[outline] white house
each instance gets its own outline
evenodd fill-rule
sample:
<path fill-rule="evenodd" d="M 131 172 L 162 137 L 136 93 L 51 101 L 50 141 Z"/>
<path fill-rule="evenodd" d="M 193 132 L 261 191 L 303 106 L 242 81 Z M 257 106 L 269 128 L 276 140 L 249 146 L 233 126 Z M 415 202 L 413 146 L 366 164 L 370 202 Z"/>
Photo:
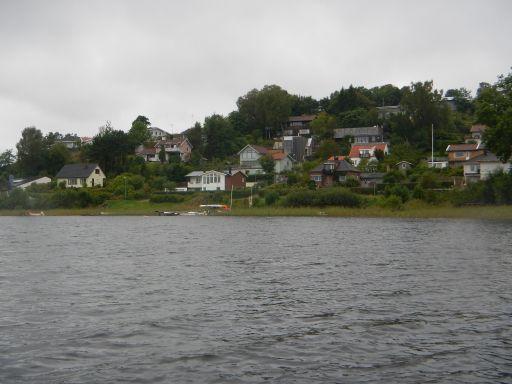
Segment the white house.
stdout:
<path fill-rule="evenodd" d="M 284 172 L 289 171 L 293 168 L 293 160 L 290 156 L 290 155 L 283 153 L 285 152 L 280 152 L 272 151 L 271 156 L 275 163 L 274 167 L 274 171 L 277 175 Z"/>
<path fill-rule="evenodd" d="M 58 184 L 65 183 L 65 188 L 72 188 L 104 186 L 106 177 L 98 164 L 82 163 L 70 164 L 63 166 L 56 176 L 57 182 Z"/>
<path fill-rule="evenodd" d="M 188 179 L 187 190 L 206 191 L 213 191 L 222 190 L 222 191 L 241 188 L 245 188 L 247 175 L 243 171 L 237 170 L 234 171 L 230 170 L 222 172 L 211 170 L 206 172 L 200 171 L 194 171 L 184 176 Z"/>
<path fill-rule="evenodd" d="M 152 140 L 161 140 L 171 136 L 171 134 L 164 130 L 160 128 L 156 127 L 149 127 L 148 129 L 150 133 Z"/>
<path fill-rule="evenodd" d="M 356 144 L 352 145 L 349 156 L 350 159 L 355 166 L 358 166 L 360 162 L 364 159 L 368 159 L 368 161 L 377 160 L 375 156 L 375 151 L 380 150 L 386 155 L 389 154 L 389 148 L 387 143 L 376 143 L 374 144 L 366 144 L 362 145 Z"/>
<path fill-rule="evenodd" d="M 267 155 L 271 156 L 275 163 L 274 170 L 276 174 L 291 170 L 293 166 L 293 160 L 290 155 L 281 150 L 276 150 L 254 145 L 246 145 L 243 149 L 238 152 L 240 161 L 240 169 L 246 174 L 263 174 L 264 172 L 259 160 L 262 157 Z"/>
<path fill-rule="evenodd" d="M 463 164 L 464 176 L 466 183 L 474 181 L 484 180 L 488 178 L 492 174 L 500 171 L 507 172 L 512 172 L 512 165 L 510 162 L 504 163 L 499 160 L 493 153 L 487 152 L 468 161 Z"/>
<path fill-rule="evenodd" d="M 267 148 L 255 145 L 248 144 L 243 149 L 238 152 L 240 164 L 240 168 L 244 170 L 247 175 L 252 174 L 260 174 L 264 173 L 259 160 L 261 157 L 266 155 L 270 151 Z"/>

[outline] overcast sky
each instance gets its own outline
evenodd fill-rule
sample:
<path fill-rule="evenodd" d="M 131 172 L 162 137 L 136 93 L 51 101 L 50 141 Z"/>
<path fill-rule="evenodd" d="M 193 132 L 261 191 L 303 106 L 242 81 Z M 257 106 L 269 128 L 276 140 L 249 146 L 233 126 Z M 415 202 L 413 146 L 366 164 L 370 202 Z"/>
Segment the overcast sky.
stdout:
<path fill-rule="evenodd" d="M 290 92 L 321 98 L 340 88 L 352 84 L 370 87 L 390 83 L 401 86 L 411 82 L 433 79 L 437 88 L 445 89 L 463 87 L 475 90 L 481 81 L 494 82 L 498 74 L 508 73 L 512 62 L 512 0 L 478 1 L 333 1 L 265 0 L 143 1 L 139 0 L 61 1 L 0 0 L 0 151 L 14 147 L 24 127 L 35 126 L 45 132 L 56 131 L 92 137 L 108 119 L 115 128 L 127 130 L 138 114 L 146 115 L 154 125 L 172 132 L 180 132 L 213 113 L 227 114 L 235 108 L 236 99 L 252 88 L 260 88 L 266 84 L 278 84 Z"/>

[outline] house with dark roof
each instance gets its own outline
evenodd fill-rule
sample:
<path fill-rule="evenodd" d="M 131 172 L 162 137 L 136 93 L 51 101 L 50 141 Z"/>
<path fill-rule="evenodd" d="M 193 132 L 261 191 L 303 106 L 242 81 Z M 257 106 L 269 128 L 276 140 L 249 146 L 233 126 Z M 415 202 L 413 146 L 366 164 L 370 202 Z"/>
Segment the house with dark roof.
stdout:
<path fill-rule="evenodd" d="M 60 186 L 63 182 L 66 188 L 71 188 L 92 187 L 99 186 L 101 187 L 105 185 L 106 176 L 101 169 L 98 164 L 84 163 L 79 163 L 77 164 L 68 164 L 62 167 L 56 176 L 57 182 Z"/>
<path fill-rule="evenodd" d="M 383 126 L 373 126 L 369 127 L 364 127 L 342 128 L 338 128 L 334 129 L 334 140 L 340 140 L 348 137 L 352 138 L 352 142 L 355 144 L 359 144 L 378 143 L 383 142 L 384 137 L 383 130 Z"/>
<path fill-rule="evenodd" d="M 309 172 L 310 180 L 314 181 L 318 187 L 329 187 L 338 182 L 345 182 L 349 177 L 359 180 L 359 178 L 361 171 L 345 160 L 338 160 L 335 156 L 335 160 L 328 160 L 314 168 Z"/>
<path fill-rule="evenodd" d="M 475 181 L 484 180 L 494 173 L 501 171 L 506 172 L 512 172 L 512 164 L 509 162 L 504 163 L 494 154 L 486 150 L 484 154 L 475 157 L 463 163 L 464 177 L 466 183 Z"/>

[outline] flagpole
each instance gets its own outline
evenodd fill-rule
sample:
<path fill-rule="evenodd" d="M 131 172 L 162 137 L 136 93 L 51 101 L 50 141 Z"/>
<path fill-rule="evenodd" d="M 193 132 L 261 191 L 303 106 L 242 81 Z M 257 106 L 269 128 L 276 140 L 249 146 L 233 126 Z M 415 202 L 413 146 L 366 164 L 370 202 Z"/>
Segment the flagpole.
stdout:
<path fill-rule="evenodd" d="M 431 137 L 431 168 L 433 168 L 434 149 L 434 125 L 432 122 Z"/>

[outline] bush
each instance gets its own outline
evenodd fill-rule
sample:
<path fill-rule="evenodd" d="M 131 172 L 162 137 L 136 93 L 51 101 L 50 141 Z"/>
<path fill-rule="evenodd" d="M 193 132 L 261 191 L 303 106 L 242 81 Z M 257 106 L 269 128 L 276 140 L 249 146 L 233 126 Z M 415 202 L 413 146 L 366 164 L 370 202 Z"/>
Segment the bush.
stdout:
<path fill-rule="evenodd" d="M 401 210 L 404 208 L 402 199 L 400 196 L 394 195 L 389 195 L 384 199 L 383 206 L 392 210 L 393 211 Z"/>
<path fill-rule="evenodd" d="M 317 206 L 332 206 L 355 207 L 359 207 L 362 203 L 362 199 L 357 195 L 344 188 L 336 188 L 334 189 L 328 189 L 315 191 L 307 190 L 302 190 L 291 192 L 284 198 L 284 205 L 292 207 Z"/>
<path fill-rule="evenodd" d="M 352 177 L 347 177 L 346 181 L 342 183 L 343 186 L 349 188 L 355 188 L 360 186 L 360 183 L 356 178 Z"/>
<path fill-rule="evenodd" d="M 408 188 L 407 187 L 403 185 L 398 184 L 396 185 L 390 185 L 386 186 L 384 193 L 386 197 L 393 195 L 397 196 L 401 198 L 402 203 L 404 203 L 408 201 L 410 197 L 410 193 Z"/>
<path fill-rule="evenodd" d="M 169 194 L 155 194 L 150 197 L 150 202 L 155 203 L 176 203 L 184 201 L 184 197 L 179 195 Z"/>
<path fill-rule="evenodd" d="M 265 194 L 265 204 L 271 206 L 269 205 L 274 205 L 279 199 L 279 195 L 277 192 L 273 191 L 269 191 L 269 192 Z"/>
<path fill-rule="evenodd" d="M 416 185 L 412 193 L 412 197 L 415 199 L 419 199 L 421 200 L 425 198 L 425 192 L 421 185 Z"/>
<path fill-rule="evenodd" d="M 29 196 L 27 192 L 21 189 L 15 189 L 10 192 L 8 196 L 0 199 L 0 209 L 24 209 L 29 208 Z"/>

